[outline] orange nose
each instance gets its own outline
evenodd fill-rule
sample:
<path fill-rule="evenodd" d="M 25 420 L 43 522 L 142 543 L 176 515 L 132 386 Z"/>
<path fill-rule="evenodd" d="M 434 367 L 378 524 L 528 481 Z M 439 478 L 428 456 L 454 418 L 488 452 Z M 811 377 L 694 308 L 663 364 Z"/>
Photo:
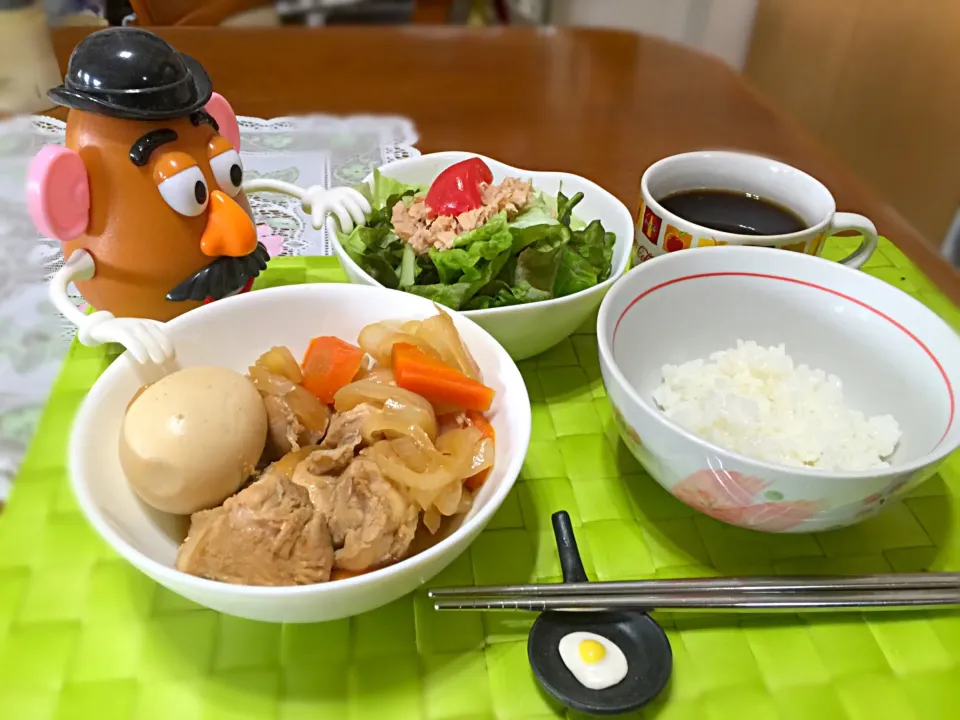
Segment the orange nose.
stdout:
<path fill-rule="evenodd" d="M 240 257 L 250 254 L 257 247 L 257 236 L 255 227 L 249 215 L 231 198 L 218 189 L 210 192 L 209 217 L 200 242 L 202 253 L 212 257 L 227 256 Z"/>

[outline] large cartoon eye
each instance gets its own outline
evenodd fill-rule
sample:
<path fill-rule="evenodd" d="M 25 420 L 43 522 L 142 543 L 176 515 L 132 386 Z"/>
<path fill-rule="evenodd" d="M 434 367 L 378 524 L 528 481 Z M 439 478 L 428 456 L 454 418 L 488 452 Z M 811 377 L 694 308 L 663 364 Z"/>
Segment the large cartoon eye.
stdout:
<path fill-rule="evenodd" d="M 161 195 L 170 207 L 180 214 L 191 217 L 200 215 L 207 208 L 209 192 L 201 170 L 196 165 L 184 169 L 161 182 L 158 186 Z"/>
<path fill-rule="evenodd" d="M 210 159 L 210 165 L 217 183 L 222 191 L 231 197 L 236 196 L 240 189 L 243 178 L 243 167 L 238 153 L 231 148 Z"/>

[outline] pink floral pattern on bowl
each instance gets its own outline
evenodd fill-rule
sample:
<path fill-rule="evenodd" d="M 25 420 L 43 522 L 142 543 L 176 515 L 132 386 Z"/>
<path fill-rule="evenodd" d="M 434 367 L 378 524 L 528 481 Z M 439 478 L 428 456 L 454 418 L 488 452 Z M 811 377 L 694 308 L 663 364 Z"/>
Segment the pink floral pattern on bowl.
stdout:
<path fill-rule="evenodd" d="M 642 442 L 639 435 L 635 429 L 627 423 L 623 415 L 615 405 L 612 405 L 612 411 L 615 422 L 625 442 L 629 445 L 639 448 L 643 446 Z"/>
<path fill-rule="evenodd" d="M 856 515 L 857 519 L 862 519 L 874 515 L 911 480 L 911 476 L 908 475 L 894 480 L 889 486 L 880 492 L 871 495 L 864 499 Z"/>
<path fill-rule="evenodd" d="M 670 491 L 675 497 L 696 510 L 723 522 L 754 530 L 770 532 L 781 532 L 799 525 L 822 510 L 823 504 L 818 501 L 783 501 L 781 493 L 768 489 L 770 484 L 756 477 L 725 470 L 702 470 L 692 474 L 675 485 Z"/>

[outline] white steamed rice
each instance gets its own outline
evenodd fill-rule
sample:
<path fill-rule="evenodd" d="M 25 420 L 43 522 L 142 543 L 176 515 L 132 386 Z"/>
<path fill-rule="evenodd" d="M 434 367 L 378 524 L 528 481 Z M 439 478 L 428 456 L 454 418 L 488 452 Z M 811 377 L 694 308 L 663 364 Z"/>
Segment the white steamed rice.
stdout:
<path fill-rule="evenodd" d="M 765 348 L 752 341 L 738 341 L 736 348 L 713 353 L 708 360 L 697 359 L 678 366 L 666 365 L 662 368 L 663 381 L 653 393 L 653 398 L 665 415 L 687 430 L 712 443 L 760 460 L 791 466 L 804 466 L 826 470 L 857 471 L 885 467 L 901 436 L 898 424 L 891 415 L 868 417 L 844 405 L 841 379 L 804 365 L 796 366 L 783 345 Z"/>

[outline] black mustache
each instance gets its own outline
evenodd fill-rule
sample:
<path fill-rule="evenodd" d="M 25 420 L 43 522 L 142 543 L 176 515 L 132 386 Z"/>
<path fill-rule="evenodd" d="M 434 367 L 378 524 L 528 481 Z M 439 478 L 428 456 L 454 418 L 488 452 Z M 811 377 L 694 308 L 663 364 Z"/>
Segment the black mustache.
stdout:
<path fill-rule="evenodd" d="M 188 300 L 203 301 L 209 297 L 218 300 L 233 292 L 242 289 L 249 279 L 257 277 L 261 271 L 266 269 L 269 253 L 263 244 L 258 242 L 254 251 L 243 257 L 221 256 L 196 273 L 173 288 L 166 296 L 166 300 L 175 302 Z"/>

